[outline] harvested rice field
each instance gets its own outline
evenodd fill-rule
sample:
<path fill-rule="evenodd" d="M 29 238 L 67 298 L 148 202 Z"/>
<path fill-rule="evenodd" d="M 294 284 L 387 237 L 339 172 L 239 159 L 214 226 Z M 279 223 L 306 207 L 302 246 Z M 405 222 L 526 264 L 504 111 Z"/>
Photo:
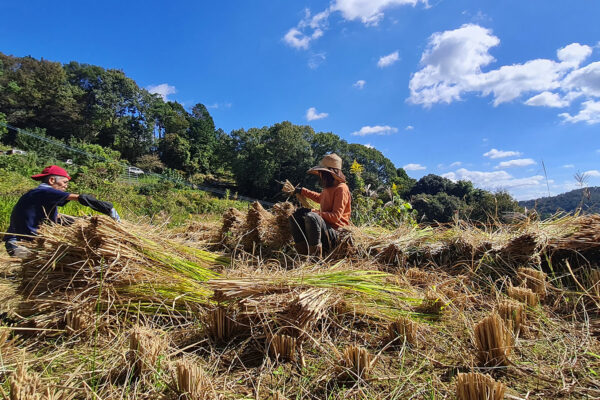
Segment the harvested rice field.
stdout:
<path fill-rule="evenodd" d="M 405 226 L 392 231 L 376 227 L 353 227 L 343 231 L 340 245 L 324 260 L 300 258 L 293 249 L 287 219 L 295 207 L 285 202 L 268 211 L 256 203 L 245 213 L 230 209 L 219 223 L 197 223 L 175 229 L 125 221 L 117 224 L 107 217 L 82 218 L 70 226 L 43 226 L 24 261 L 2 256 L 0 280 L 0 396 L 6 399 L 455 399 L 600 399 L 600 216 L 558 216 L 546 221 L 524 219 L 511 225 L 475 226 L 462 222 L 449 226 Z"/>

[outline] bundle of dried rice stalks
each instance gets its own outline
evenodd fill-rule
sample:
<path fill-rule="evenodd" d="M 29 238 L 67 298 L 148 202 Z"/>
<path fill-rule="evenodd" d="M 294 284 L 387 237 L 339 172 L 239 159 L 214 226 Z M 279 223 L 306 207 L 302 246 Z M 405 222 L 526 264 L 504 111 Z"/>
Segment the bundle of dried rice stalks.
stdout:
<path fill-rule="evenodd" d="M 540 299 L 544 299 L 546 295 L 547 291 L 547 275 L 542 271 L 530 268 L 522 267 L 518 269 L 517 275 L 521 282 L 521 286 L 526 287 L 530 289 L 537 294 Z"/>
<path fill-rule="evenodd" d="M 498 314 L 495 313 L 485 318 L 474 326 L 475 343 L 478 350 L 478 357 L 481 363 L 486 366 L 504 366 L 509 364 L 508 356 L 510 355 L 513 343 L 511 334 L 506 327 Z"/>
<path fill-rule="evenodd" d="M 512 239 L 501 249 L 499 254 L 504 262 L 511 262 L 517 264 L 521 264 L 529 262 L 537 255 L 540 248 L 539 238 L 535 233 L 529 232 L 520 235 Z"/>
<path fill-rule="evenodd" d="M 272 335 L 267 335 L 267 341 L 268 353 L 273 359 L 283 361 L 296 361 L 296 349 L 298 344 L 296 339 L 297 338 L 280 333 Z"/>
<path fill-rule="evenodd" d="M 300 293 L 296 299 L 290 304 L 279 319 L 279 323 L 285 328 L 281 330 L 297 338 L 301 338 L 305 333 L 309 329 L 319 320 L 324 317 L 328 309 L 334 305 L 336 301 L 332 301 L 333 293 L 326 289 L 318 289 L 309 289 Z"/>
<path fill-rule="evenodd" d="M 458 400 L 500 400 L 504 399 L 504 395 L 506 388 L 504 384 L 496 381 L 487 374 L 485 375 L 477 373 L 459 373 L 456 382 L 456 390 Z"/>
<path fill-rule="evenodd" d="M 246 222 L 243 229 L 244 231 L 244 235 L 242 241 L 246 250 L 251 251 L 256 246 L 269 243 L 267 239 L 270 231 L 275 224 L 275 218 L 272 214 L 265 210 L 259 202 L 253 202 L 247 213 Z"/>
<path fill-rule="evenodd" d="M 388 329 L 386 340 L 389 343 L 393 343 L 399 345 L 403 344 L 405 342 L 412 345 L 417 345 L 418 324 L 410 319 L 411 318 L 403 317 L 389 324 Z"/>
<path fill-rule="evenodd" d="M 295 206 L 289 202 L 284 202 L 282 203 L 278 203 L 273 206 L 272 211 L 275 216 L 275 225 L 271 228 L 275 231 L 271 234 L 272 238 L 270 245 L 273 249 L 280 249 L 291 242 L 292 238 L 289 219 L 295 210 Z"/>
<path fill-rule="evenodd" d="M 526 320 L 526 316 L 523 304 L 521 303 L 509 300 L 504 300 L 499 303 L 497 307 L 497 311 L 499 315 L 503 320 L 509 330 L 516 334 L 520 332 L 522 326 L 525 325 Z"/>
<path fill-rule="evenodd" d="M 223 243 L 228 246 L 235 246 L 237 240 L 241 237 L 246 220 L 246 217 L 244 213 L 234 208 L 229 208 L 223 216 L 223 221 L 222 226 L 220 232 L 220 238 Z"/>
<path fill-rule="evenodd" d="M 129 364 L 136 376 L 142 376 L 149 372 L 155 371 L 158 366 L 159 357 L 164 356 L 168 347 L 168 342 L 164 336 L 151 329 L 141 326 L 137 326 L 130 331 L 129 338 L 129 347 L 128 358 Z"/>
<path fill-rule="evenodd" d="M 187 400 L 207 400 L 215 398 L 215 394 L 210 380 L 198 364 L 186 359 L 177 361 L 175 373 L 175 381 L 176 387 L 182 399 Z"/>
<path fill-rule="evenodd" d="M 536 306 L 539 302 L 538 295 L 528 288 L 521 287 L 507 286 L 507 293 L 509 297 L 527 305 L 528 306 L 532 307 Z"/>
<path fill-rule="evenodd" d="M 127 304 L 133 300 L 159 303 L 165 299 L 177 299 L 175 305 L 185 305 L 187 301 L 205 301 L 212 294 L 201 282 L 219 275 L 211 270 L 228 264 L 229 260 L 214 254 L 186 246 L 164 238 L 150 227 L 131 224 L 124 222 L 118 224 L 109 218 L 102 216 L 79 220 L 71 226 L 49 225 L 42 226 L 36 239 L 28 244 L 31 254 L 25 259 L 20 261 L 20 285 L 18 291 L 24 299 L 20 307 L 20 315 L 37 315 L 32 321 L 39 326 L 53 324 L 62 327 L 66 322 L 70 330 L 76 331 L 85 327 L 85 319 L 78 316 L 81 310 L 90 310 L 99 304 L 103 310 L 117 304 Z"/>
<path fill-rule="evenodd" d="M 343 351 L 341 362 L 341 366 L 345 369 L 343 375 L 345 378 L 358 379 L 367 379 L 374 366 L 376 359 L 373 355 L 369 353 L 367 349 L 356 345 L 350 345 Z"/>
<path fill-rule="evenodd" d="M 550 240 L 550 244 L 557 249 L 566 249 L 578 252 L 600 248 L 600 215 L 595 214 L 575 217 L 569 217 L 567 221 L 561 224 L 567 226 L 563 231 L 570 232 L 563 236 Z"/>
<path fill-rule="evenodd" d="M 205 333 L 214 343 L 222 343 L 228 341 L 234 334 L 237 327 L 237 323 L 232 315 L 230 315 L 232 310 L 221 307 L 217 307 L 208 311 L 204 318 Z"/>
<path fill-rule="evenodd" d="M 88 305 L 87 307 L 83 307 L 73 308 L 66 311 L 65 316 L 65 329 L 68 335 L 73 335 L 85 333 L 85 332 L 94 327 L 95 317 Z"/>
<path fill-rule="evenodd" d="M 424 288 L 428 286 L 433 282 L 435 282 L 435 275 L 420 268 L 413 267 L 406 270 L 405 275 L 411 285 L 412 285 Z"/>

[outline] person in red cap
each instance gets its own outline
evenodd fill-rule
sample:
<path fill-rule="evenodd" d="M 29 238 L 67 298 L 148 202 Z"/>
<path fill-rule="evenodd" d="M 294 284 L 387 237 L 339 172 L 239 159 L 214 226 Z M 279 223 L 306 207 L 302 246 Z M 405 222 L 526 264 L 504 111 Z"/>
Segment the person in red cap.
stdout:
<path fill-rule="evenodd" d="M 342 171 L 342 160 L 337 154 L 328 154 L 320 161 L 319 165 L 310 169 L 307 173 L 319 176 L 323 191 L 319 193 L 300 187 L 294 192 L 321 204 L 319 210 L 304 208 L 297 209 L 290 218 L 290 228 L 298 254 L 321 257 L 324 251 L 329 252 L 337 245 L 339 228 L 350 224 L 351 208 L 351 194 Z"/>
<path fill-rule="evenodd" d="M 67 193 L 68 183 L 71 179 L 66 170 L 56 165 L 52 165 L 45 168 L 40 174 L 34 175 L 31 178 L 37 181 L 41 181 L 40 185 L 24 194 L 18 201 L 12 210 L 9 228 L 3 238 L 7 252 L 10 256 L 25 257 L 29 251 L 18 243 L 22 241 L 32 240 L 37 233 L 39 227 L 44 221 L 49 220 L 55 223 L 66 222 L 61 220 L 57 210 L 57 206 L 64 206 L 69 201 L 77 201 L 95 210 L 109 215 L 118 221 L 120 219 L 111 202 L 99 201 L 90 195 Z"/>

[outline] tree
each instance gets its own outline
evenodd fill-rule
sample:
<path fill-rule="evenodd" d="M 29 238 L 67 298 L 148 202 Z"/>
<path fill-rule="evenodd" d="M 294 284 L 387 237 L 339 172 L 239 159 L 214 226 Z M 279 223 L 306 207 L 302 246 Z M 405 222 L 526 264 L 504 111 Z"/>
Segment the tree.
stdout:
<path fill-rule="evenodd" d="M 159 142 L 159 150 L 161 155 L 161 159 L 167 167 L 178 170 L 184 170 L 188 165 L 190 161 L 190 149 L 191 147 L 189 141 L 184 136 L 174 133 L 169 133 Z"/>

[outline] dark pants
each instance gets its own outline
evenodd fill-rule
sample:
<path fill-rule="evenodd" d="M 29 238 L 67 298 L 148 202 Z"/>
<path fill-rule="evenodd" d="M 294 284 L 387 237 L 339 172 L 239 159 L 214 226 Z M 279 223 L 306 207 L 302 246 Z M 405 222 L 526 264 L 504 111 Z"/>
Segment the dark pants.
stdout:
<path fill-rule="evenodd" d="M 291 230 L 294 242 L 299 243 L 305 242 L 310 246 L 322 245 L 325 252 L 331 251 L 337 243 L 338 235 L 337 231 L 333 228 L 319 215 L 306 208 L 302 208 L 295 211 L 293 215 L 289 218 L 290 222 Z"/>

